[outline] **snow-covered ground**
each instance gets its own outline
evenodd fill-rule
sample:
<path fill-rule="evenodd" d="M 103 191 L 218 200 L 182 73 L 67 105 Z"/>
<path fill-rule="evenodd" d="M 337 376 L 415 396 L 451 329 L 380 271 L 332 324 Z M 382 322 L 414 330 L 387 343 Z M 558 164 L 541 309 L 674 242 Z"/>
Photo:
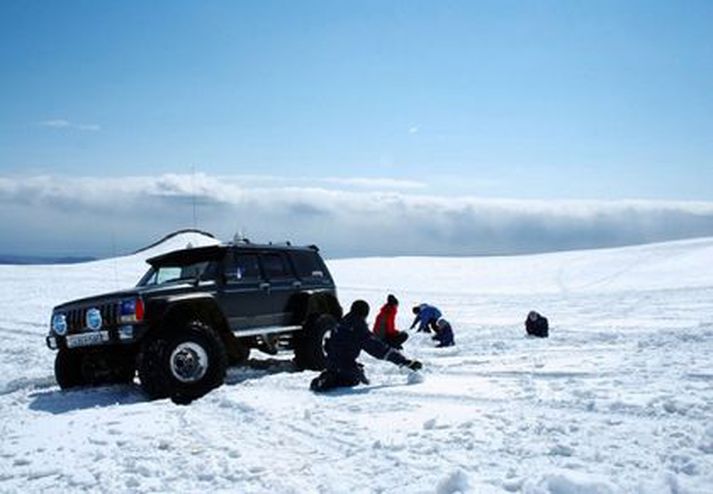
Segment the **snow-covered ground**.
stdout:
<path fill-rule="evenodd" d="M 457 348 L 435 349 L 425 335 L 415 335 L 405 344 L 406 353 L 425 362 L 424 382 L 409 384 L 406 375 L 390 364 L 363 357 L 372 385 L 318 396 L 306 389 L 315 372 L 294 372 L 287 354 L 273 360 L 255 353 L 251 368 L 231 369 L 226 385 L 188 406 L 176 406 L 167 400 L 147 402 L 137 384 L 61 393 L 52 376 L 53 353 L 43 346 L 51 307 L 62 301 L 134 284 L 145 269 L 144 258 L 165 249 L 213 241 L 196 235 L 185 235 L 135 256 L 71 266 L 0 266 L 0 492 L 89 492 L 394 493 L 517 492 L 533 493 L 712 493 L 713 485 L 713 238 L 617 249 L 499 258 L 401 258 L 330 261 L 344 306 L 361 297 L 369 301 L 375 311 L 390 290 L 402 300 L 398 323 L 407 328 L 411 305 L 425 300 L 441 307 L 456 329 Z M 523 338 L 523 320 L 529 309 L 537 309 L 550 318 L 552 336 L 546 341 Z"/>

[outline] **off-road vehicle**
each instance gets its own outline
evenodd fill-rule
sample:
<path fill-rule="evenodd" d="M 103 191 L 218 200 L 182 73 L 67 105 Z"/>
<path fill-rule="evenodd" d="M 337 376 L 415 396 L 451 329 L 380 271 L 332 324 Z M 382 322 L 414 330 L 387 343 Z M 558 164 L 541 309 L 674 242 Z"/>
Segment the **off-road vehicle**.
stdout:
<path fill-rule="evenodd" d="M 294 362 L 297 368 L 319 370 L 326 364 L 323 346 L 325 335 L 342 314 L 333 280 L 316 246 L 260 245 L 243 241 L 232 243 L 174 251 L 148 259 L 149 269 L 133 289 L 68 302 L 53 308 L 50 333 L 46 339 L 48 347 L 58 350 L 55 362 L 55 377 L 61 388 L 133 381 L 137 372 L 142 387 L 151 398 L 171 397 L 175 402 L 189 402 L 223 383 L 227 365 L 245 363 L 252 347 L 273 355 L 282 349 L 294 350 Z"/>

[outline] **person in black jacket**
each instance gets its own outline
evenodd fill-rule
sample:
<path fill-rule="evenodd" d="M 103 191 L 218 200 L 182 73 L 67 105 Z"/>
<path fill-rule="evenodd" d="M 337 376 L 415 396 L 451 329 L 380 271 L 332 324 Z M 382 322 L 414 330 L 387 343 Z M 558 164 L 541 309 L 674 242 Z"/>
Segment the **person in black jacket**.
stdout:
<path fill-rule="evenodd" d="M 549 327 L 547 318 L 535 311 L 530 311 L 526 319 L 525 324 L 527 334 L 531 336 L 540 337 L 544 338 L 548 337 L 548 333 Z"/>
<path fill-rule="evenodd" d="M 310 387 L 314 391 L 320 392 L 339 387 L 353 387 L 360 383 L 369 384 L 368 380 L 364 374 L 362 365 L 356 360 L 362 350 L 379 359 L 387 360 L 399 366 L 407 367 L 412 370 L 419 370 L 423 366 L 420 362 L 408 359 L 402 354 L 375 337 L 369 330 L 366 321 L 369 311 L 369 306 L 364 300 L 358 300 L 353 303 L 350 311 L 338 324 L 331 334 L 325 345 L 327 356 L 326 370 L 312 381 Z"/>

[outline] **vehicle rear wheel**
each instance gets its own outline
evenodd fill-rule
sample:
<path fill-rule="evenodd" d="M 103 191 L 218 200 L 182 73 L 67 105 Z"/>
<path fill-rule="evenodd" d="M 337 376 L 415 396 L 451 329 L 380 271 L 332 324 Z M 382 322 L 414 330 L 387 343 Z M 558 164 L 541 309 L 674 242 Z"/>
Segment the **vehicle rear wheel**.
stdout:
<path fill-rule="evenodd" d="M 299 369 L 322 370 L 326 367 L 326 354 L 325 345 L 331 331 L 337 324 L 336 318 L 328 314 L 318 314 L 309 317 L 305 323 L 303 331 L 296 335 L 294 342 L 295 364 Z"/>
<path fill-rule="evenodd" d="M 186 404 L 206 394 L 212 389 L 221 385 L 225 376 L 228 360 L 225 348 L 220 338 L 208 324 L 200 321 L 190 321 L 181 328 L 171 333 L 165 332 L 145 342 L 139 357 L 139 377 L 143 388 L 152 399 L 170 397 L 175 403 Z"/>

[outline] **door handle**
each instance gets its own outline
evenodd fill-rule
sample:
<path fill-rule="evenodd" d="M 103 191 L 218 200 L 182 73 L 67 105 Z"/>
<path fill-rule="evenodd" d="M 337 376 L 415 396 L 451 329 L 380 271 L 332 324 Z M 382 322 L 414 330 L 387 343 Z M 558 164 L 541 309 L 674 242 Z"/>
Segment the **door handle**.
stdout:
<path fill-rule="evenodd" d="M 261 290 L 270 291 L 271 286 L 270 283 L 264 282 L 262 283 L 260 283 L 259 287 Z"/>
<path fill-rule="evenodd" d="M 295 281 L 292 283 L 292 287 L 295 288 L 301 288 L 302 284 L 300 281 Z"/>

